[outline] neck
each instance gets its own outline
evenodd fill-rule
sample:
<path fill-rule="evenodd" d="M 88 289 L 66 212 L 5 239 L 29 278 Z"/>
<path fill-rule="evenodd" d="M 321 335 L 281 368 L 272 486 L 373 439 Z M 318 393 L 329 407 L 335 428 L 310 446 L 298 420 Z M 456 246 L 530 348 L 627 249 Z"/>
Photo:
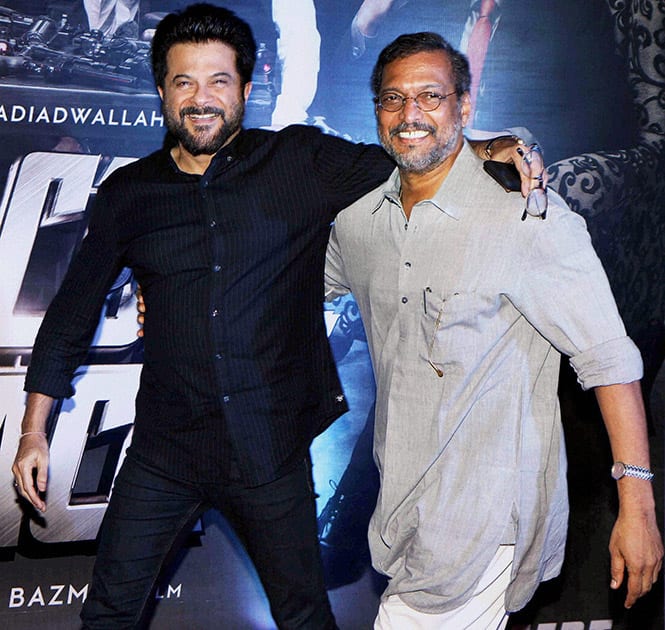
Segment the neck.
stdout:
<path fill-rule="evenodd" d="M 432 198 L 436 193 L 447 176 L 455 161 L 462 147 L 461 142 L 455 151 L 432 169 L 426 172 L 416 172 L 399 169 L 401 188 L 400 198 L 405 215 L 409 219 L 414 205 L 426 199 Z"/>
<path fill-rule="evenodd" d="M 214 155 L 215 154 L 205 154 L 193 155 L 187 151 L 179 144 L 171 149 L 170 153 L 179 170 L 185 173 L 201 175 L 206 171 Z"/>
<path fill-rule="evenodd" d="M 203 153 L 195 155 L 191 153 L 179 142 L 176 146 L 171 149 L 170 153 L 178 168 L 184 173 L 200 175 L 204 174 L 216 153 L 208 154 Z M 231 143 L 240 132 L 239 128 L 225 141 L 221 149 Z"/>

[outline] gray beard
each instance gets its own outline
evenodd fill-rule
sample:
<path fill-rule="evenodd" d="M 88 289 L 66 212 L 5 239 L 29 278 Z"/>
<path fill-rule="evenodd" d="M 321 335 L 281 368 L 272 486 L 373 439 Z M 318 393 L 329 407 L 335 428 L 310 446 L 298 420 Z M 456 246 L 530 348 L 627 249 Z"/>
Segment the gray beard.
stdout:
<path fill-rule="evenodd" d="M 461 120 L 457 119 L 454 124 L 449 139 L 444 145 L 436 146 L 428 153 L 424 155 L 411 155 L 397 152 L 391 144 L 385 141 L 383 135 L 379 133 L 382 146 L 393 159 L 396 163 L 399 169 L 405 172 L 420 174 L 428 172 L 432 170 L 440 164 L 453 153 L 459 136 L 462 132 L 462 125 Z"/>

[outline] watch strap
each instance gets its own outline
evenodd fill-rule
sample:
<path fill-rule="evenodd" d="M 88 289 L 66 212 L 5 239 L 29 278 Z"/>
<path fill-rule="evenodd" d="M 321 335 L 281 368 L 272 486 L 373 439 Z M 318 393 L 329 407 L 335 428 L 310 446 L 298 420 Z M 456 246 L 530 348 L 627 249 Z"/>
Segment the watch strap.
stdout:
<path fill-rule="evenodd" d="M 647 468 L 630 464 L 627 464 L 623 462 L 615 462 L 612 468 L 612 475 L 615 480 L 625 476 L 637 478 L 647 481 L 651 481 L 655 475 Z"/>

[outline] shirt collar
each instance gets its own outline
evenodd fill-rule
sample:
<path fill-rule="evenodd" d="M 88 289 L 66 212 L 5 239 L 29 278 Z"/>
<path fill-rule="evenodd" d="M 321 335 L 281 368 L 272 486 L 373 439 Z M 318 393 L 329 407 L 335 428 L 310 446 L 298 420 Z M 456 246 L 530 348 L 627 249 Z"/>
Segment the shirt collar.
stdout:
<path fill-rule="evenodd" d="M 221 148 L 213 157 L 207 171 L 214 172 L 218 170 L 222 165 L 235 161 L 244 157 L 250 150 L 246 138 L 246 131 L 242 128 L 237 136 L 227 145 Z M 180 170 L 171 155 L 171 150 L 173 144 L 167 142 L 164 148 L 164 155 L 172 170 L 177 174 L 181 176 L 190 176 L 196 178 L 202 176 L 186 173 Z"/>
<path fill-rule="evenodd" d="M 456 219 L 460 219 L 467 205 L 465 201 L 468 190 L 470 173 L 472 178 L 475 174 L 474 171 L 482 172 L 482 162 L 475 154 L 465 139 L 462 148 L 448 174 L 436 193 L 429 201 L 441 211 Z M 377 212 L 386 203 L 401 205 L 400 198 L 401 182 L 398 169 L 395 169 L 382 187 L 380 196 L 377 203 L 372 209 L 372 213 Z"/>

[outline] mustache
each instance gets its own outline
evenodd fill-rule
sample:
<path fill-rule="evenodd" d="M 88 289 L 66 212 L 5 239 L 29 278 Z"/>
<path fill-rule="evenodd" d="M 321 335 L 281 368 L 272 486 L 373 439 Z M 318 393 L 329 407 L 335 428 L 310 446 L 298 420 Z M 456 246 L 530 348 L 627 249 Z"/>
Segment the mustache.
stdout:
<path fill-rule="evenodd" d="M 394 127 L 389 130 L 389 136 L 392 137 L 398 134 L 403 132 L 414 131 L 426 131 L 433 134 L 437 131 L 433 126 L 423 123 L 401 123 L 395 127 Z"/>
<path fill-rule="evenodd" d="M 226 118 L 224 110 L 219 108 L 208 106 L 204 107 L 188 106 L 181 109 L 179 113 L 181 120 L 183 120 L 185 116 L 192 115 L 206 115 L 210 114 L 219 115 L 225 123 L 226 122 Z"/>

